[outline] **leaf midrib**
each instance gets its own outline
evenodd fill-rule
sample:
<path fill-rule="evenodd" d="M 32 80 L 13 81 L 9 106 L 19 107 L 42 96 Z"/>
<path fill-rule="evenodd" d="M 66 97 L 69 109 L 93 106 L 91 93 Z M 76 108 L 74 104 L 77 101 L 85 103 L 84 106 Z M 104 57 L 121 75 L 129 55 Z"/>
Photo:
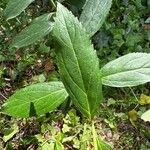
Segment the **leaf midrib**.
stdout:
<path fill-rule="evenodd" d="M 72 81 L 85 95 L 87 97 L 87 95 L 81 88 L 73 79 L 67 70 L 66 66 L 64 65 L 64 68 Z M 89 113 L 83 106 L 79 105 L 79 107 L 81 107 L 86 113 L 90 115 Z M 76 99 L 77 99 L 75 94 L 69 89 L 69 90 L 75 98 Z M 62 60 L 63 62 L 65 65 L 64 61 L 63 57 Z M 87 99 L 88 98 L 86 98 L 86 99 Z"/>
<path fill-rule="evenodd" d="M 115 73 L 110 74 L 102 77 L 102 79 L 107 78 L 109 76 L 111 76 L 124 73 L 132 72 L 136 71 L 134 72 L 138 72 L 138 70 L 146 69 L 150 69 L 150 67 L 147 67 L 143 68 L 139 68 L 130 70 L 122 71 Z M 102 74 L 103 74 L 103 73 L 102 72 Z"/>
<path fill-rule="evenodd" d="M 84 82 L 81 69 L 80 68 L 79 61 L 76 55 L 76 54 L 73 43 L 72 42 L 72 38 L 71 40 L 70 33 L 69 34 L 68 29 L 65 18 L 63 16 L 64 23 L 65 23 L 64 27 L 65 27 L 68 34 L 69 40 L 70 38 L 71 45 L 72 47 L 71 48 L 69 47 L 73 52 L 74 54 L 74 56 L 76 60 L 77 64 L 80 74 L 81 78 L 84 88 L 85 91 L 83 91 L 83 88 L 82 91 L 86 94 L 86 98 L 87 96 L 87 94 L 85 92 L 86 91 Z M 90 110 L 88 98 L 87 97 L 86 99 L 87 107 L 91 115 L 91 110 Z M 61 9 L 61 11 L 63 15 L 63 11 Z M 70 75 L 69 74 L 69 76 L 70 76 Z M 72 77 L 71 76 L 71 78 L 72 78 Z"/>
<path fill-rule="evenodd" d="M 20 104 L 19 106 L 28 104 L 29 103 L 33 102 L 38 101 L 47 97 L 49 97 L 53 95 L 53 94 L 60 93 L 58 92 L 65 90 L 63 89 L 56 91 L 49 94 L 38 99 L 35 99 L 31 101 L 25 102 L 22 104 Z M 18 101 L 23 101 L 19 99 L 18 99 L 14 97 L 12 98 L 14 99 L 13 102 L 20 100 Z M 13 107 L 18 107 L 18 105 L 16 106 Z M 9 101 L 8 100 L 8 102 L 9 102 Z"/>

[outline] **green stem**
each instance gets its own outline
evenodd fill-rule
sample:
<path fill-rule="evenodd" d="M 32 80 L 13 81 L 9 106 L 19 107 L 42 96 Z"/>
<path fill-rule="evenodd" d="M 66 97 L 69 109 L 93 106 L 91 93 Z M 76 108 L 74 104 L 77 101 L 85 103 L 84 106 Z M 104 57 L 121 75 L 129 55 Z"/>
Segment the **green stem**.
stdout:
<path fill-rule="evenodd" d="M 55 2 L 52 0 L 51 1 L 51 2 L 54 8 L 56 8 Z"/>
<path fill-rule="evenodd" d="M 94 124 L 94 121 L 92 119 L 92 128 L 93 140 L 94 146 L 94 150 L 98 150 L 97 141 L 97 135 Z"/>

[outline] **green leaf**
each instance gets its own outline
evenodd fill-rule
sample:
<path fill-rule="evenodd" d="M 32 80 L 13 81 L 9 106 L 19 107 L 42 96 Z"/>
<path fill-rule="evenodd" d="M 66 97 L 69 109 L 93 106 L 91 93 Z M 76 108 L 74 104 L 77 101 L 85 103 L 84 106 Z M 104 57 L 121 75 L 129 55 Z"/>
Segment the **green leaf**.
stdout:
<path fill-rule="evenodd" d="M 150 122 L 150 110 L 146 111 L 143 115 L 142 113 L 141 119 L 144 119 L 142 120 Z"/>
<path fill-rule="evenodd" d="M 148 17 L 145 22 L 146 23 L 148 23 L 149 25 L 150 21 L 150 17 Z"/>
<path fill-rule="evenodd" d="M 18 91 L 13 95 L 11 96 L 7 102 L 3 105 L 2 109 L 2 113 L 9 114 L 7 115 L 18 117 L 25 118 L 33 116 L 41 115 L 48 112 L 53 110 L 61 104 L 65 100 L 68 95 L 62 83 L 60 82 L 52 82 L 48 83 L 40 83 L 31 85 L 24 88 Z"/>
<path fill-rule="evenodd" d="M 12 129 L 8 129 L 4 135 L 3 138 L 4 142 L 6 142 L 12 138 L 19 130 L 17 124 L 15 124 L 10 128 Z"/>
<path fill-rule="evenodd" d="M 112 147 L 104 141 L 103 141 L 98 138 L 97 139 L 97 144 L 98 150 L 112 150 Z"/>
<path fill-rule="evenodd" d="M 99 62 L 97 57 L 96 52 L 91 44 L 89 37 L 86 32 L 82 27 L 81 23 L 73 16 L 71 12 L 70 12 L 64 7 L 60 4 L 58 3 L 56 16 L 55 20 L 55 24 L 53 30 L 54 37 L 57 43 L 58 43 L 57 46 L 56 50 L 58 65 L 60 72 L 61 77 L 64 84 L 66 88 L 76 107 L 86 116 L 90 118 L 92 118 L 98 107 L 102 99 L 101 96 L 101 80 L 99 76 Z"/>
<path fill-rule="evenodd" d="M 132 53 L 121 57 L 115 60 L 110 62 L 104 66 L 101 70 L 102 76 L 102 83 L 105 85 L 113 87 L 128 87 L 135 86 L 146 83 L 146 82 L 150 82 L 150 54 L 144 53 Z"/>
<path fill-rule="evenodd" d="M 42 39 L 42 38 L 46 35 L 52 30 L 53 24 L 50 20 L 50 17 L 53 15 L 51 14 L 45 14 L 33 20 L 33 22 L 20 33 L 12 40 L 12 45 L 11 43 L 10 47 L 14 47 L 19 48 L 30 45 L 31 44 L 32 44 L 38 40 Z"/>
<path fill-rule="evenodd" d="M 55 144 L 55 148 L 53 149 L 58 150 L 64 150 L 64 146 L 58 141 L 56 141 Z"/>
<path fill-rule="evenodd" d="M 81 14 L 80 18 L 80 22 L 82 23 L 86 30 L 89 35 L 92 36 L 98 31 L 104 22 L 107 15 L 108 15 L 112 2 L 112 0 L 87 0 L 83 8 L 83 12 Z"/>
<path fill-rule="evenodd" d="M 126 45 L 129 47 L 133 47 L 140 42 L 143 41 L 143 36 L 142 36 L 139 34 L 134 34 L 132 33 L 128 35 L 126 41 Z"/>
<path fill-rule="evenodd" d="M 12 144 L 13 143 L 7 142 L 4 150 L 13 150 L 13 148 Z M 3 149 L 3 148 L 2 147 L 2 149 Z"/>
<path fill-rule="evenodd" d="M 6 8 L 4 12 L 4 16 L 5 16 L 7 20 L 11 19 L 17 16 L 23 11 L 24 11 L 25 8 L 29 6 L 28 5 L 34 1 L 35 0 L 9 0 L 9 3 L 8 3 Z"/>

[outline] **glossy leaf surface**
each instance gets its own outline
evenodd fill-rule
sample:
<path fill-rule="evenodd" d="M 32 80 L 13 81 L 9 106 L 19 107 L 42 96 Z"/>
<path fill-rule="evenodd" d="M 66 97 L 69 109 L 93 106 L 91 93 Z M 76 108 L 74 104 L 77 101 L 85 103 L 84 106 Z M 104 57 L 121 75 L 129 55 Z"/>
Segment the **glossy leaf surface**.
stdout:
<path fill-rule="evenodd" d="M 4 16 L 5 16 L 7 20 L 10 19 L 11 19 L 17 16 L 23 11 L 24 11 L 24 10 L 28 5 L 34 1 L 35 0 L 9 0 L 9 1 L 6 8 L 4 12 Z"/>
<path fill-rule="evenodd" d="M 28 117 L 41 115 L 53 110 L 61 104 L 65 100 L 68 95 L 62 83 L 60 82 L 52 82 L 48 83 L 40 83 L 31 85 L 24 88 L 18 91 L 8 99 L 8 101 L 3 105 L 2 109 L 2 113 L 8 114 L 8 115 L 17 117 L 26 118 Z"/>
<path fill-rule="evenodd" d="M 51 31 L 53 26 L 53 23 L 51 22 L 50 21 L 51 14 L 45 14 L 33 20 L 33 22 L 21 32 L 14 38 L 11 45 L 10 46 L 10 47 L 14 47 L 19 48 L 30 45 L 31 44 L 32 44 L 38 40 L 40 40 L 41 39 Z"/>
<path fill-rule="evenodd" d="M 99 75 L 99 62 L 96 53 L 93 48 L 89 39 L 89 37 L 86 32 L 82 27 L 81 23 L 73 16 L 71 12 L 68 11 L 65 7 L 58 3 L 56 16 L 55 20 L 55 24 L 53 30 L 54 38 L 56 39 L 57 45 L 56 51 L 59 69 L 62 80 L 69 94 L 77 108 L 86 116 L 90 118 L 92 118 L 98 107 L 100 103 L 101 99 L 101 83 Z"/>
<path fill-rule="evenodd" d="M 112 0 L 87 0 L 83 8 L 83 12 L 81 14 L 80 18 L 80 22 L 82 23 L 86 30 L 89 35 L 92 36 L 98 31 L 104 22 L 106 18 L 107 14 L 108 15 L 112 2 Z"/>
<path fill-rule="evenodd" d="M 150 54 L 144 53 L 132 53 L 121 57 L 115 60 L 110 62 L 104 66 L 101 70 L 102 76 L 103 76 L 102 81 L 104 85 L 115 87 L 128 87 L 135 86 L 146 83 L 146 82 L 150 82 Z"/>

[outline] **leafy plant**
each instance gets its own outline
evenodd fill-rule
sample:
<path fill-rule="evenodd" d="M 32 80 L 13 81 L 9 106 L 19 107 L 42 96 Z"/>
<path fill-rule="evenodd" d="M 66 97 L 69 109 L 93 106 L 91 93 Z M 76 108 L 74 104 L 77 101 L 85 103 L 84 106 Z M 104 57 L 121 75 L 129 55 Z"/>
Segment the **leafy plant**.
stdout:
<path fill-rule="evenodd" d="M 83 8 L 83 11 L 79 19 L 75 18 L 73 14 L 66 8 L 58 2 L 57 7 L 56 17 L 54 17 L 54 22 L 50 21 L 51 14 L 46 14 L 38 18 L 28 27 L 16 37 L 15 37 L 11 46 L 19 48 L 34 43 L 38 39 L 46 35 L 52 30 L 51 34 L 55 43 L 55 52 L 62 82 L 41 83 L 28 86 L 18 91 L 13 95 L 9 99 L 3 106 L 1 112 L 12 116 L 25 118 L 33 116 L 41 115 L 53 110 L 65 101 L 69 94 L 69 96 L 76 107 L 82 114 L 90 119 L 92 125 L 93 141 L 95 150 L 104 150 L 111 149 L 111 147 L 97 137 L 94 125 L 94 116 L 95 116 L 99 105 L 102 101 L 102 85 L 114 87 L 128 87 L 140 85 L 150 81 L 150 54 L 144 53 L 134 53 L 128 54 L 108 63 L 100 69 L 98 58 L 91 42 L 90 39 L 99 29 L 104 21 L 109 11 L 111 4 L 111 0 L 103 0 L 89 1 L 87 0 Z M 14 4 L 10 1 L 5 11 L 7 12 L 8 20 L 16 16 L 26 8 L 28 3 L 14 14 L 10 17 L 11 11 L 10 7 Z M 38 27 L 39 25 L 42 32 Z"/>

